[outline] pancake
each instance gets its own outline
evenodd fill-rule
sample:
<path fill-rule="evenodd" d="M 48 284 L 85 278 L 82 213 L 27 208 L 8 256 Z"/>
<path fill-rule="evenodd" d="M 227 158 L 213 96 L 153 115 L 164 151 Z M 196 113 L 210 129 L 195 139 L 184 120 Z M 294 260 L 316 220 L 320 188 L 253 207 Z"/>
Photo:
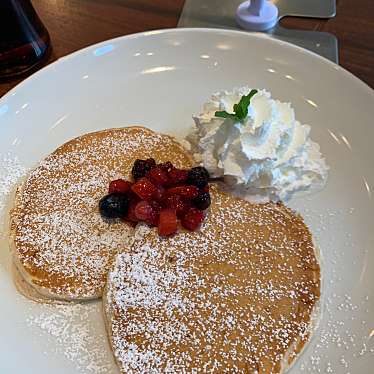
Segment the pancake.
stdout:
<path fill-rule="evenodd" d="M 20 273 L 19 270 L 13 262 L 11 266 L 13 267 L 11 269 L 13 281 L 16 288 L 19 293 L 28 299 L 36 302 L 42 304 L 54 304 L 52 305 L 60 304 L 64 305 L 71 304 L 73 301 L 68 301 L 57 299 L 53 299 L 45 296 L 40 293 L 26 281 Z"/>
<path fill-rule="evenodd" d="M 118 254 L 109 275 L 103 299 L 108 335 L 117 363 L 122 373 L 274 373 L 281 373 L 292 364 L 311 334 L 311 323 L 320 295 L 320 269 L 316 256 L 311 234 L 300 216 L 280 203 L 252 204 L 212 188 L 212 203 L 209 215 L 198 232 L 181 232 L 170 238 L 160 238 L 155 230 L 142 226 L 137 239 L 129 250 Z"/>
<path fill-rule="evenodd" d="M 170 136 L 162 135 L 141 127 L 128 127 L 97 132 L 84 135 L 65 143 L 44 159 L 37 168 L 32 171 L 24 183 L 18 188 L 13 209 L 11 213 L 11 245 L 14 263 L 24 280 L 44 296 L 64 300 L 83 300 L 101 297 L 110 265 L 115 254 L 128 246 L 133 237 L 133 227 L 121 221 L 111 222 L 106 221 L 99 215 L 98 204 L 100 198 L 106 194 L 110 180 L 130 177 L 133 163 L 137 158 L 144 159 L 152 156 L 158 162 L 172 161 L 177 167 L 189 167 L 193 164 L 191 158 L 184 148 Z"/>

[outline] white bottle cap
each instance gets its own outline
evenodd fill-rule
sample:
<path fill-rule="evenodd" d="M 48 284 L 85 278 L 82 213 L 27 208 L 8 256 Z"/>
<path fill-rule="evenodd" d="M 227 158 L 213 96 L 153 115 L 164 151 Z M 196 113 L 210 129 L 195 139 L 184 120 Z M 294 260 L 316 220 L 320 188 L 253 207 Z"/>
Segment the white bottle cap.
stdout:
<path fill-rule="evenodd" d="M 236 21 L 241 28 L 254 31 L 263 31 L 271 28 L 277 23 L 278 19 L 278 9 L 275 5 L 270 2 L 266 0 L 248 0 L 239 5 L 236 14 Z"/>

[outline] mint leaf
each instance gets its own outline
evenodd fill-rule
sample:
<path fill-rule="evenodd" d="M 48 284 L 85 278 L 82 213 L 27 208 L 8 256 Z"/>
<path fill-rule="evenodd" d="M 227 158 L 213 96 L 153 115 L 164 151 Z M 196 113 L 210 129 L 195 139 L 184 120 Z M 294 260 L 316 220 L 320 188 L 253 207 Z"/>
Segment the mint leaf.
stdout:
<path fill-rule="evenodd" d="M 231 118 L 236 119 L 236 116 L 233 114 L 228 113 L 225 111 L 216 111 L 215 114 L 216 117 L 227 118 Z"/>
<path fill-rule="evenodd" d="M 225 118 L 232 118 L 233 120 L 240 121 L 244 120 L 247 117 L 248 113 L 248 108 L 250 104 L 252 97 L 259 91 L 255 89 L 252 89 L 248 95 L 246 95 L 242 96 L 239 102 L 240 103 L 234 104 L 233 109 L 234 113 L 229 113 L 225 111 L 216 111 L 215 114 L 216 117 Z"/>

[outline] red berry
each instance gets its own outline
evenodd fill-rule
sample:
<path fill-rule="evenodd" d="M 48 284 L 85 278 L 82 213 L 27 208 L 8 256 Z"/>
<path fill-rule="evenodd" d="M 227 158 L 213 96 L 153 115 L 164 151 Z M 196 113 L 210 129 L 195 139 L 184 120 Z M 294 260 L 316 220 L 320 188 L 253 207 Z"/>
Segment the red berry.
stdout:
<path fill-rule="evenodd" d="M 207 184 L 202 190 L 205 192 L 209 192 L 209 184 Z"/>
<path fill-rule="evenodd" d="M 152 226 L 158 226 L 159 220 L 159 214 L 155 212 L 154 211 L 151 217 L 147 222 L 146 220 L 146 223 Z"/>
<path fill-rule="evenodd" d="M 111 181 L 109 185 L 109 193 L 125 193 L 129 191 L 132 185 L 132 183 L 128 181 L 121 179 L 116 179 L 118 180 Z"/>
<path fill-rule="evenodd" d="M 152 209 L 158 213 L 160 212 L 162 208 L 160 204 L 159 202 L 158 204 L 158 202 L 154 200 L 149 200 L 151 201 L 148 201 L 152 208 Z"/>
<path fill-rule="evenodd" d="M 181 220 L 181 223 L 183 227 L 191 231 L 193 231 L 197 230 L 200 226 L 204 218 L 204 213 L 201 211 L 195 208 L 190 208 Z"/>
<path fill-rule="evenodd" d="M 188 171 L 186 170 L 174 168 L 168 172 L 169 182 L 170 185 L 174 185 L 181 184 L 185 183 L 188 177 Z"/>
<path fill-rule="evenodd" d="M 157 225 L 158 221 L 158 217 L 160 209 L 160 206 L 155 202 L 149 202 L 144 200 L 139 202 L 138 202 L 135 208 L 135 215 L 138 220 L 139 221 L 143 221 L 151 225 Z"/>
<path fill-rule="evenodd" d="M 171 188 L 166 191 L 168 195 L 173 195 L 175 194 L 180 196 L 183 198 L 188 199 L 190 200 L 195 198 L 198 196 L 199 190 L 196 186 L 178 186 L 180 187 L 175 187 Z"/>
<path fill-rule="evenodd" d="M 173 209 L 166 208 L 166 209 L 161 210 L 159 217 L 158 229 L 159 235 L 164 236 L 168 236 L 174 234 L 177 230 L 177 218 L 176 211 Z"/>
<path fill-rule="evenodd" d="M 158 186 L 156 191 L 155 192 L 152 196 L 153 199 L 157 201 L 161 201 L 164 198 L 165 190 L 162 186 Z"/>
<path fill-rule="evenodd" d="M 156 201 L 153 200 L 149 201 L 150 206 L 151 204 L 152 209 L 152 213 L 151 217 L 149 221 L 147 221 L 148 224 L 156 226 L 158 225 L 160 210 L 161 212 L 161 205 Z"/>
<path fill-rule="evenodd" d="M 165 171 L 168 172 L 174 168 L 173 164 L 169 161 L 166 161 L 168 162 L 158 164 L 158 168 L 159 167 Z"/>
<path fill-rule="evenodd" d="M 146 200 L 151 198 L 157 191 L 157 187 L 146 178 L 144 177 L 138 180 L 133 184 L 131 188 L 133 192 L 135 192 L 142 200 Z"/>
<path fill-rule="evenodd" d="M 135 208 L 135 215 L 138 220 L 143 221 L 147 221 L 151 216 L 153 210 L 151 206 L 148 202 L 148 201 L 143 200 L 139 202 L 138 202 Z"/>
<path fill-rule="evenodd" d="M 132 200 L 134 201 L 131 201 L 129 206 L 127 214 L 125 218 L 125 220 L 132 222 L 137 222 L 140 220 L 136 217 L 135 210 L 136 206 L 138 203 L 138 201 L 136 200 Z"/>
<path fill-rule="evenodd" d="M 165 207 L 170 208 L 175 210 L 177 214 L 177 216 L 180 216 L 184 214 L 188 209 L 191 205 L 189 202 L 185 201 L 178 195 L 172 195 L 168 196 L 164 199 L 163 204 Z"/>
<path fill-rule="evenodd" d="M 166 184 L 168 181 L 169 180 L 167 172 L 163 170 L 163 169 L 159 167 L 155 167 L 148 172 L 146 176 L 152 183 L 158 186 L 162 186 Z"/>

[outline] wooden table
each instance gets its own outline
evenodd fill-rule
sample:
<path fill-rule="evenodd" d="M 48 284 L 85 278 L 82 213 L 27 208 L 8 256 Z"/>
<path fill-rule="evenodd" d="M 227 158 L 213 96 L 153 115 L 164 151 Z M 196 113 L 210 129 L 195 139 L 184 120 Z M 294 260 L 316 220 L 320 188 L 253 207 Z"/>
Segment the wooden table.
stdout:
<path fill-rule="evenodd" d="M 52 54 L 46 63 L 49 63 L 63 56 L 95 43 L 119 36 L 147 30 L 176 27 L 185 0 L 32 0 L 36 10 L 49 31 L 52 41 L 53 50 Z M 327 31 L 337 35 L 339 42 L 340 64 L 364 81 L 370 86 L 374 88 L 374 0 L 337 0 L 337 16 L 329 20 L 305 19 L 288 18 L 283 20 L 282 24 L 287 27 L 293 27 L 311 30 Z M 4 83 L 0 83 L 0 97 L 22 80 L 17 79 Z"/>

